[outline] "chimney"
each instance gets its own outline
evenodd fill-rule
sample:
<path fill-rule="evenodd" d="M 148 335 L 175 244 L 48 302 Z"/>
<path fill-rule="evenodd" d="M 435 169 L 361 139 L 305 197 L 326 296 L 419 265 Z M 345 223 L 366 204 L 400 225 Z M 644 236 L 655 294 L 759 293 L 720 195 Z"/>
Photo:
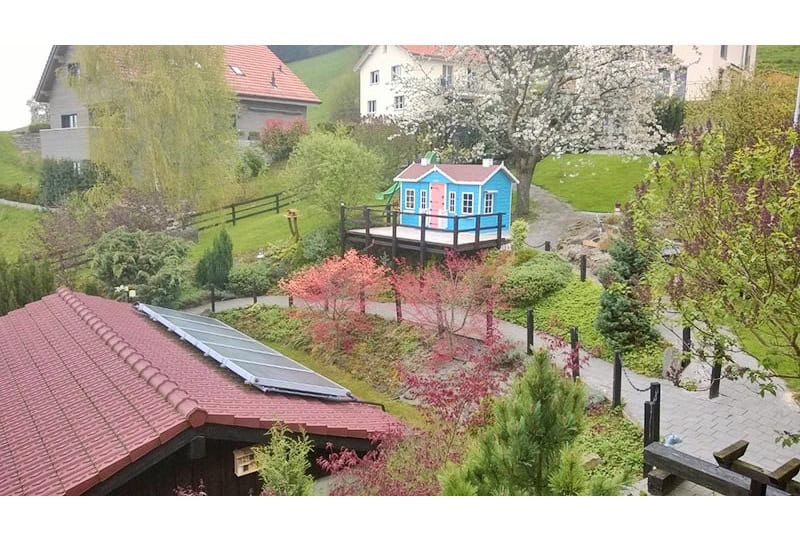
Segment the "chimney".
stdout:
<path fill-rule="evenodd" d="M 281 63 L 280 65 L 279 63 L 278 70 L 278 71 L 282 73 L 283 72 L 282 67 Z"/>
<path fill-rule="evenodd" d="M 484 158 L 482 161 L 483 168 L 484 167 L 491 167 L 494 165 L 494 161 L 493 158 Z"/>

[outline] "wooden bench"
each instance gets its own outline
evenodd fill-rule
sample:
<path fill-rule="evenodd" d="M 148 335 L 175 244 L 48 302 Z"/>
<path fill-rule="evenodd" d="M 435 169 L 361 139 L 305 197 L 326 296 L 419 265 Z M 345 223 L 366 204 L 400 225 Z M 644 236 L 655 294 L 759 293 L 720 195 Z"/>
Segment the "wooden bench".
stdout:
<path fill-rule="evenodd" d="M 692 482 L 724 495 L 737 496 L 751 495 L 751 478 L 719 465 L 708 462 L 657 442 L 648 445 L 644 450 L 644 462 L 656 468 L 648 474 L 648 491 L 653 495 L 665 495 L 672 491 L 681 479 Z M 790 496 L 790 492 L 768 485 L 764 489 L 763 494 L 770 496 Z"/>

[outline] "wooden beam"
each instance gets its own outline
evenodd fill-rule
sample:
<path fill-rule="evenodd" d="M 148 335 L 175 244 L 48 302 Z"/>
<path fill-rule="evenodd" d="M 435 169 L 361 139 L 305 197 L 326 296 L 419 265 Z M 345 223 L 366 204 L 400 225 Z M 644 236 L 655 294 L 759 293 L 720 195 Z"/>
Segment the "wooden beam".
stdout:
<path fill-rule="evenodd" d="M 644 449 L 644 462 L 656 468 L 662 469 L 680 478 L 708 488 L 723 495 L 738 496 L 750 495 L 751 486 L 750 479 L 738 473 L 728 470 L 721 466 L 710 463 L 678 450 L 654 441 Z M 765 495 L 790 495 L 786 492 L 773 487 L 766 487 Z"/>
<path fill-rule="evenodd" d="M 681 482 L 680 478 L 662 469 L 655 469 L 650 472 L 647 477 L 647 490 L 650 495 L 659 496 L 669 495 Z"/>

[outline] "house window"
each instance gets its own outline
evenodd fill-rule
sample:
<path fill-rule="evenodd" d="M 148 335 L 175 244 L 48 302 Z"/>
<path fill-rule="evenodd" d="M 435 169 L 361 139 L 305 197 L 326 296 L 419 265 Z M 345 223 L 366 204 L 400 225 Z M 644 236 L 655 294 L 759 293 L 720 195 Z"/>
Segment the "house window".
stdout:
<path fill-rule="evenodd" d="M 240 67 L 235 65 L 229 65 L 230 69 L 237 75 L 240 76 L 244 76 L 244 74 Z"/>
<path fill-rule="evenodd" d="M 78 76 L 80 73 L 80 64 L 78 63 L 68 63 L 67 66 L 67 71 L 70 76 Z"/>
<path fill-rule="evenodd" d="M 61 128 L 73 128 L 77 127 L 77 114 L 68 114 L 66 115 L 61 115 Z"/>
<path fill-rule="evenodd" d="M 404 96 L 395 96 L 394 99 L 394 107 L 399 110 L 404 109 L 405 105 L 405 100 Z"/>
<path fill-rule="evenodd" d="M 448 207 L 448 212 L 451 213 L 455 214 L 456 212 L 456 192 L 452 191 L 449 192 Z"/>
<path fill-rule="evenodd" d="M 452 86 L 453 74 L 453 65 L 442 65 L 442 71 L 441 86 L 445 88 Z"/>
<path fill-rule="evenodd" d="M 484 211 L 483 209 L 484 214 L 492 214 L 494 211 L 494 206 L 495 192 L 486 192 L 484 196 Z"/>
<path fill-rule="evenodd" d="M 474 197 L 472 193 L 462 193 L 462 214 L 473 214 L 473 203 Z"/>
<path fill-rule="evenodd" d="M 378 84 L 379 82 L 379 70 L 375 70 L 375 71 L 370 72 L 370 84 Z"/>
<path fill-rule="evenodd" d="M 367 105 L 368 113 L 375 113 L 376 111 L 376 100 L 368 100 Z"/>
<path fill-rule="evenodd" d="M 427 209 L 427 191 L 425 190 L 421 190 L 420 193 L 420 211 L 423 211 Z"/>
<path fill-rule="evenodd" d="M 73 172 L 76 176 L 81 174 L 81 162 L 79 161 L 74 161 L 73 164 Z"/>
<path fill-rule="evenodd" d="M 720 57 L 723 59 L 727 59 L 728 47 L 727 45 L 721 45 L 720 48 Z"/>
<path fill-rule="evenodd" d="M 415 206 L 415 191 L 412 189 L 405 189 L 405 209 L 414 211 Z"/>
<path fill-rule="evenodd" d="M 401 78 L 402 74 L 402 66 L 400 65 L 396 65 L 391 67 L 391 80 L 393 81 L 397 81 Z"/>

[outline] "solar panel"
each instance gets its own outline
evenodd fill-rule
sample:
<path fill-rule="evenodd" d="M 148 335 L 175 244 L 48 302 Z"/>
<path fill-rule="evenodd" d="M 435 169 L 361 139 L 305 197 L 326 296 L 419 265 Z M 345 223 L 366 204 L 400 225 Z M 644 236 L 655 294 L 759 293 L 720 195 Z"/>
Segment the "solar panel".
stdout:
<path fill-rule="evenodd" d="M 218 320 L 161 307 L 138 303 L 136 308 L 150 317 L 194 346 L 202 352 L 241 377 L 248 383 L 262 390 L 330 398 L 352 398 L 349 390 L 322 376 L 271 348 L 261 343 Z"/>

